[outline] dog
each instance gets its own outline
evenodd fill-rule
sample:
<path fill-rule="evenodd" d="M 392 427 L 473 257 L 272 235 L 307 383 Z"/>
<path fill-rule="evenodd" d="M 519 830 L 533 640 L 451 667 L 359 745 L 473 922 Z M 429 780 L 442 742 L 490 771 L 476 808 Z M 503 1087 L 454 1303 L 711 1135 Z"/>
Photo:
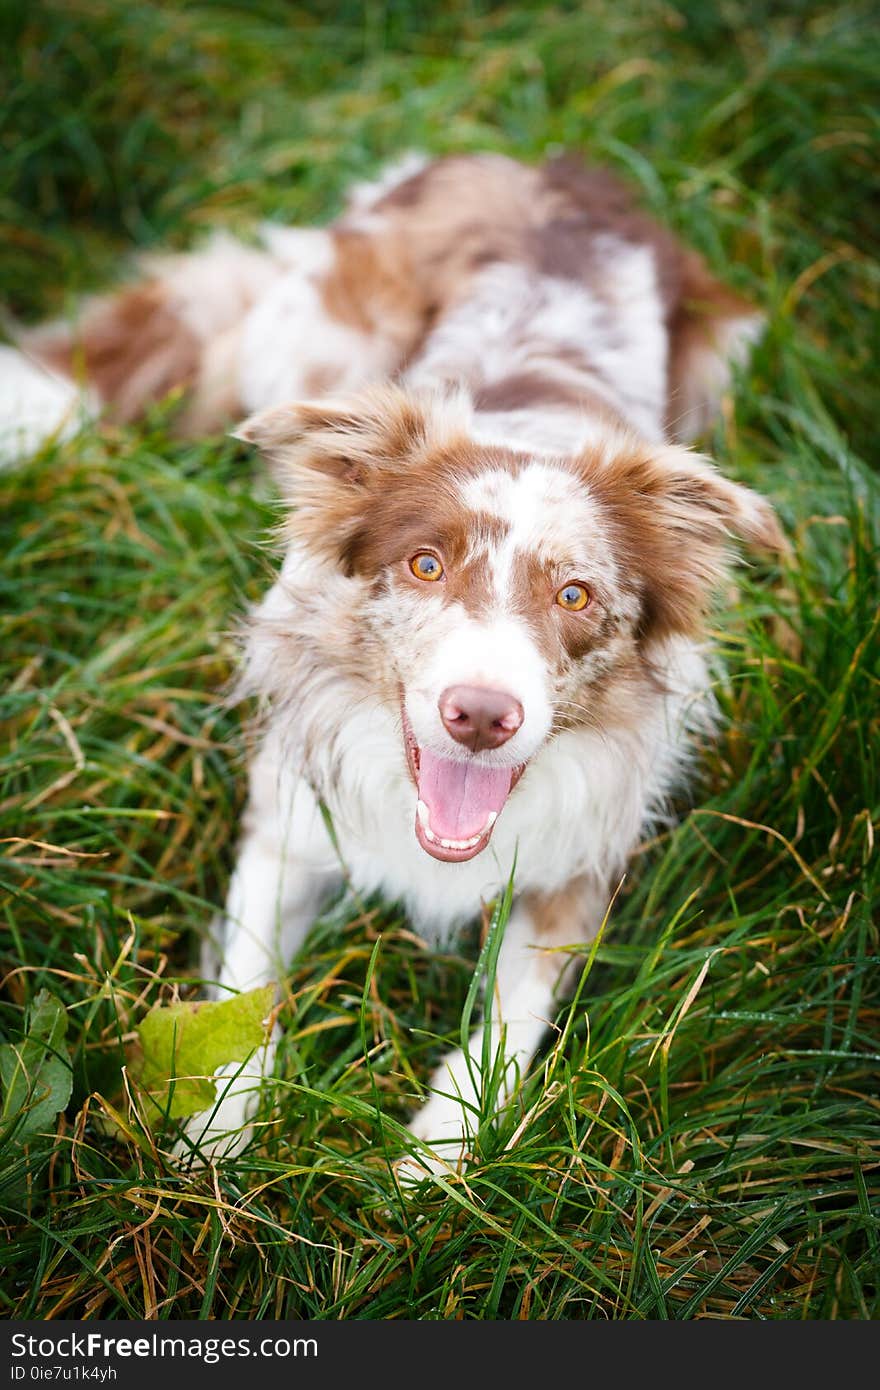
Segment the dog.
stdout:
<path fill-rule="evenodd" d="M 472 919 L 514 879 L 514 896 L 486 1009 L 491 1048 L 500 1054 L 503 1104 L 515 1094 L 641 837 L 687 779 L 696 735 L 715 726 L 705 616 L 731 562 L 733 540 L 774 552 L 784 544 L 772 506 L 687 447 L 713 421 L 732 375 L 762 331 L 762 315 L 711 275 L 701 258 L 638 209 L 617 179 L 566 158 L 534 167 L 492 154 L 410 163 L 353 192 L 344 214 L 326 229 L 268 229 L 257 249 L 219 237 L 201 251 L 152 263 L 145 281 L 87 307 L 78 329 L 52 325 L 25 336 L 22 350 L 100 409 L 129 420 L 174 388 L 186 391 L 178 427 L 199 434 L 247 414 L 235 433 L 270 461 L 286 508 L 279 578 L 246 621 L 241 688 L 268 708 L 225 910 L 217 932 L 219 996 L 279 979 L 326 899 L 343 883 L 402 903 L 419 933 L 436 942 Z M 457 1168 L 466 1159 L 481 1082 L 482 1030 L 441 1062 L 410 1128 L 418 1141 L 409 1176 Z M 226 1074 L 222 1102 L 190 1131 L 209 1153 L 238 1146 L 256 1085 L 272 1063 L 273 1039 L 249 1065 Z"/>

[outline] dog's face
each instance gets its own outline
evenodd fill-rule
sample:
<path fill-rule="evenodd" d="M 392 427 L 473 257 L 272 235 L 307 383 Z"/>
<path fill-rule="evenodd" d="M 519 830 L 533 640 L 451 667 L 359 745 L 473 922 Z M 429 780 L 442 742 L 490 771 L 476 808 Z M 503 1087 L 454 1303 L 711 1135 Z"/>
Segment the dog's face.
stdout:
<path fill-rule="evenodd" d="M 240 437 L 260 444 L 276 462 L 293 505 L 290 534 L 318 563 L 314 574 L 345 574 L 373 681 L 400 718 L 402 752 L 414 783 L 414 831 L 425 852 L 452 863 L 472 858 L 486 847 L 509 794 L 547 740 L 562 728 L 583 725 L 599 729 L 639 717 L 641 700 L 657 696 L 651 658 L 670 636 L 695 632 L 725 562 L 725 543 L 731 532 L 769 547 L 780 543 L 774 516 L 763 499 L 722 478 L 706 461 L 677 448 L 655 448 L 618 434 L 578 458 L 550 459 L 476 443 L 468 436 L 468 407 L 457 398 L 423 401 L 387 387 L 347 404 L 316 403 L 269 411 L 242 426 Z"/>

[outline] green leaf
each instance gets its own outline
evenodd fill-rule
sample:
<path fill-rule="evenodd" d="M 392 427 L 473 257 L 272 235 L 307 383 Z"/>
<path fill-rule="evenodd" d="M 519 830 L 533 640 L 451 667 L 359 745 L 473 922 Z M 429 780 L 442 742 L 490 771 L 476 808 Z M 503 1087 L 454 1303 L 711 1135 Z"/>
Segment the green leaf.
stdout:
<path fill-rule="evenodd" d="M 72 1088 L 72 1073 L 69 1053 L 64 1044 L 68 1023 L 67 1014 L 61 1002 L 46 990 L 41 989 L 28 1009 L 25 1022 L 25 1036 L 19 1041 L 0 1045 L 0 1083 L 3 1097 L 0 1119 L 4 1129 L 9 1125 L 11 1138 L 22 1145 L 36 1136 L 52 1133 L 56 1116 L 68 1105 Z"/>
<path fill-rule="evenodd" d="M 269 1016 L 274 1003 L 275 985 L 270 985 L 218 1002 L 187 1002 L 152 1009 L 138 1027 L 141 1050 L 140 1060 L 132 1068 L 132 1074 L 154 1103 L 162 1118 L 182 1118 L 210 1108 L 216 1102 L 216 1085 L 213 1079 L 216 1070 L 231 1063 L 243 1062 L 266 1041 Z"/>

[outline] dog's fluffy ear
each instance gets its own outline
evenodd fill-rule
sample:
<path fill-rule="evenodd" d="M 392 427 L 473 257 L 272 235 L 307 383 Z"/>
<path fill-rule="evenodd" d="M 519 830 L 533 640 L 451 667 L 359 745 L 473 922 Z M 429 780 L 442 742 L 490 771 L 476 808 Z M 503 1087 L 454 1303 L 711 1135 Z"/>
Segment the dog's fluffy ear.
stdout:
<path fill-rule="evenodd" d="M 683 448 L 671 446 L 662 450 L 652 461 L 650 477 L 667 527 L 707 542 L 733 537 L 751 546 L 775 552 L 784 551 L 786 543 L 773 508 L 763 496 L 725 477 L 709 458 Z"/>
<path fill-rule="evenodd" d="M 393 488 L 403 473 L 435 450 L 459 441 L 468 426 L 471 406 L 459 395 L 419 395 L 385 384 L 348 399 L 305 402 L 263 411 L 247 420 L 235 431 L 233 436 L 258 446 L 270 463 L 284 501 L 290 509 L 285 526 L 287 536 L 349 572 L 352 539 L 373 505 L 382 506 L 382 493 Z"/>
<path fill-rule="evenodd" d="M 613 519 L 628 570 L 641 576 L 644 635 L 651 638 L 696 633 L 713 594 L 734 558 L 732 542 L 738 540 L 757 548 L 780 553 L 788 547 L 772 507 L 762 496 L 724 477 L 708 459 L 680 447 L 670 446 L 649 453 L 631 448 L 604 460 L 589 481 L 592 490 L 600 494 Z"/>
<path fill-rule="evenodd" d="M 467 406 L 458 396 L 421 396 L 391 385 L 369 389 L 349 399 L 300 402 L 259 412 L 245 421 L 233 432 L 233 437 L 256 445 L 271 463 L 280 486 L 291 502 L 301 501 L 300 488 L 309 486 L 309 475 L 321 475 L 331 483 L 364 486 L 383 468 L 393 469 L 428 446 L 437 446 L 460 434 L 467 423 Z"/>
<path fill-rule="evenodd" d="M 256 446 L 272 466 L 275 475 L 282 487 L 302 471 L 314 470 L 340 481 L 356 483 L 362 480 L 364 470 L 376 453 L 372 414 L 359 410 L 357 402 L 329 400 L 323 401 L 303 401 L 265 410 L 251 416 L 232 432 L 233 437 Z"/>

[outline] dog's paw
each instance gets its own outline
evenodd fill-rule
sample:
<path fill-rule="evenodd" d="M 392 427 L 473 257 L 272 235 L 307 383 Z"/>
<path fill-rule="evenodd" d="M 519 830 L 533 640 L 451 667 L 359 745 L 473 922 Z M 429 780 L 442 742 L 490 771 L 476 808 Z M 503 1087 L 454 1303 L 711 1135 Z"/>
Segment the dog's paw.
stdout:
<path fill-rule="evenodd" d="M 447 1152 L 453 1148 L 463 1150 L 468 1136 L 468 1113 L 457 1099 L 443 1095 L 434 1094 L 411 1119 L 408 1127 L 414 1136 L 435 1147 Z"/>
<path fill-rule="evenodd" d="M 457 1175 L 456 1171 L 438 1157 L 421 1154 L 417 1156 L 410 1154 L 398 1160 L 393 1167 L 400 1188 L 404 1195 L 409 1194 L 427 1180 L 434 1180 L 437 1176 L 451 1177 Z"/>
<path fill-rule="evenodd" d="M 220 1159 L 234 1157 L 246 1147 L 253 1133 L 252 1121 L 258 1104 L 261 1075 L 243 1074 L 240 1067 L 234 1064 L 216 1072 L 218 1101 L 213 1107 L 188 1118 L 183 1127 L 184 1132 L 175 1146 L 176 1157 L 187 1161 L 190 1166 L 199 1167 Z"/>
<path fill-rule="evenodd" d="M 409 1153 L 398 1159 L 394 1166 L 396 1175 L 401 1188 L 405 1192 L 412 1190 L 423 1182 L 441 1177 L 451 1179 L 460 1177 L 467 1160 L 468 1155 L 464 1141 L 449 1145 L 429 1144 L 427 1152 L 421 1149 L 416 1153 Z"/>
<path fill-rule="evenodd" d="M 426 1149 L 403 1157 L 396 1166 L 397 1175 L 402 1184 L 411 1186 L 435 1175 L 454 1176 L 461 1173 L 470 1157 L 472 1127 L 469 1123 L 471 1112 L 454 1096 L 434 1094 L 416 1114 L 408 1125 L 410 1132 L 423 1143 Z M 442 1079 L 439 1075 L 434 1079 L 440 1084 L 449 1084 L 449 1074 L 447 1070 Z"/>

